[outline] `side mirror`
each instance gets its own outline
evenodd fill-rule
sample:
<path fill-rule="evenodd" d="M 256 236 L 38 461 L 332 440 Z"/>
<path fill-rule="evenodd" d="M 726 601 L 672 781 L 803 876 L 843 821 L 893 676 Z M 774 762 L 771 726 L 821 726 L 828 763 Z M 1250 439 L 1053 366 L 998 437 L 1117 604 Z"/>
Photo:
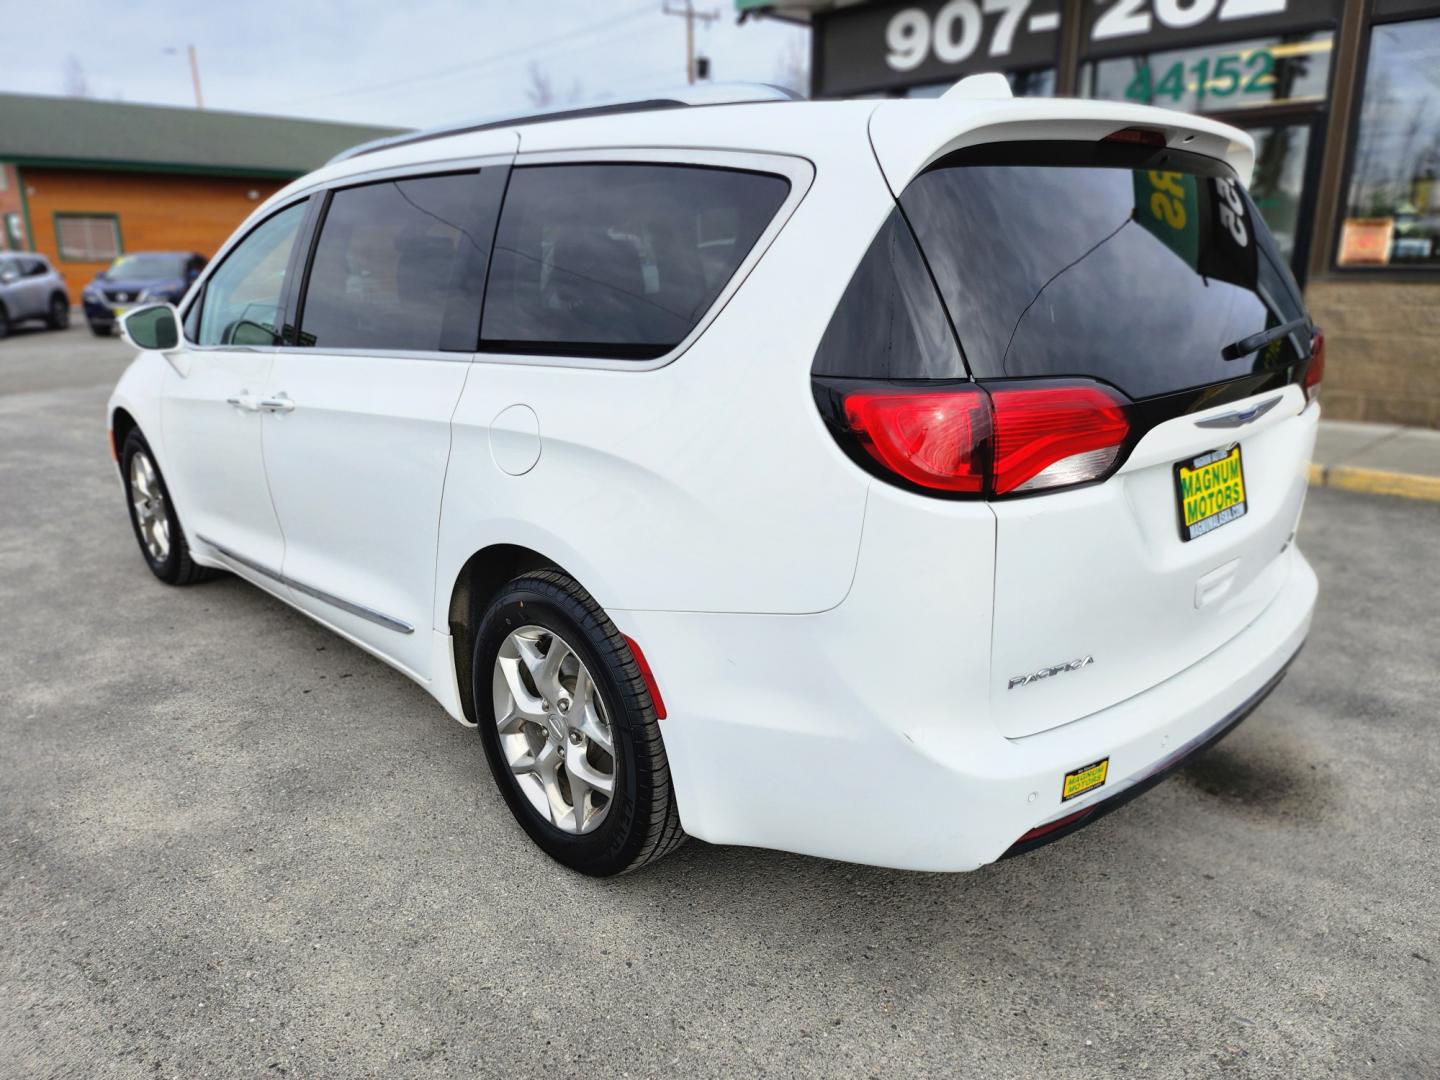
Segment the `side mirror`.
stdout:
<path fill-rule="evenodd" d="M 160 304 L 138 308 L 125 315 L 121 323 L 122 337 L 130 344 L 140 349 L 165 351 L 178 347 L 180 337 L 178 313 L 174 307 L 168 304 Z"/>
<path fill-rule="evenodd" d="M 17 270 L 7 270 L 0 273 L 0 284 L 9 284 L 19 279 L 20 276 Z"/>

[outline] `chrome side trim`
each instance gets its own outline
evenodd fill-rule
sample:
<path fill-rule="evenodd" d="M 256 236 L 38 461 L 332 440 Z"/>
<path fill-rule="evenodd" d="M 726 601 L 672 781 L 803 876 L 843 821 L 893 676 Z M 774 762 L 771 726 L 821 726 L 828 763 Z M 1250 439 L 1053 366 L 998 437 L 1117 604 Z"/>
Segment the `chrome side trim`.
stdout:
<path fill-rule="evenodd" d="M 1195 426 L 1203 428 L 1228 428 L 1241 426 L 1250 422 L 1267 413 L 1281 402 L 1283 395 L 1278 395 L 1250 407 L 1195 421 Z"/>
<path fill-rule="evenodd" d="M 236 553 L 201 534 L 197 534 L 197 538 L 225 559 L 240 565 L 289 588 L 347 612 L 403 634 L 412 634 L 415 628 L 409 623 L 360 604 L 349 601 L 286 576 L 280 572 Z"/>

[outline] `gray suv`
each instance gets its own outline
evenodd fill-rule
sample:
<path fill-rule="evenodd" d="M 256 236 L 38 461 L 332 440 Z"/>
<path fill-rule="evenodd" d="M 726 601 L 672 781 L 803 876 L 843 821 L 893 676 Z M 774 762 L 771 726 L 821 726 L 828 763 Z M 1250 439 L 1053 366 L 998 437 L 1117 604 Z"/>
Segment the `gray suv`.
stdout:
<path fill-rule="evenodd" d="M 0 253 L 0 338 L 7 337 L 13 324 L 32 319 L 44 319 L 51 329 L 65 329 L 70 323 L 70 300 L 64 281 L 45 256 L 31 253 Z"/>

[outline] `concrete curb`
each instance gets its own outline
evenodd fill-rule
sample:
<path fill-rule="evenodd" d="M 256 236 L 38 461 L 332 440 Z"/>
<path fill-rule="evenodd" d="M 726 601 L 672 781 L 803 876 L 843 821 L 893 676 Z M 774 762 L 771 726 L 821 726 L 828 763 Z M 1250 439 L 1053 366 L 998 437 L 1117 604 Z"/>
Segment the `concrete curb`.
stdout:
<path fill-rule="evenodd" d="M 1309 466 L 1309 484 L 1315 487 L 1327 487 L 1357 492 L 1389 495 L 1421 500 L 1440 502 L 1440 477 L 1426 476 L 1349 466 L 1325 466 L 1312 462 Z"/>

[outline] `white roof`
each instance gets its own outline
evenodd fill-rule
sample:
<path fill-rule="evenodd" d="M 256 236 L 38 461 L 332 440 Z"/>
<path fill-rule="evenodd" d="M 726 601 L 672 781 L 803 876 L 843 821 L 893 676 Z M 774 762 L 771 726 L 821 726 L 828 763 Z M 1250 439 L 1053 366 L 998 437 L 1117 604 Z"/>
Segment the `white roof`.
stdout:
<path fill-rule="evenodd" d="M 1253 167 L 1254 142 L 1244 131 L 1203 117 L 1124 102 L 1045 98 L 982 97 L 973 90 L 939 98 L 829 101 L 775 101 L 686 106 L 532 122 L 423 139 L 330 163 L 279 192 L 266 205 L 284 200 L 290 193 L 351 176 L 385 169 L 463 161 L 487 156 L 565 151 L 685 148 L 793 155 L 809 159 L 819 167 L 841 147 L 848 156 L 870 143 L 893 192 L 899 192 L 923 167 L 952 150 L 977 143 L 1021 139 L 1097 139 L 1119 128 L 1139 126 L 1162 132 L 1168 145 L 1227 160 L 1247 184 Z"/>

